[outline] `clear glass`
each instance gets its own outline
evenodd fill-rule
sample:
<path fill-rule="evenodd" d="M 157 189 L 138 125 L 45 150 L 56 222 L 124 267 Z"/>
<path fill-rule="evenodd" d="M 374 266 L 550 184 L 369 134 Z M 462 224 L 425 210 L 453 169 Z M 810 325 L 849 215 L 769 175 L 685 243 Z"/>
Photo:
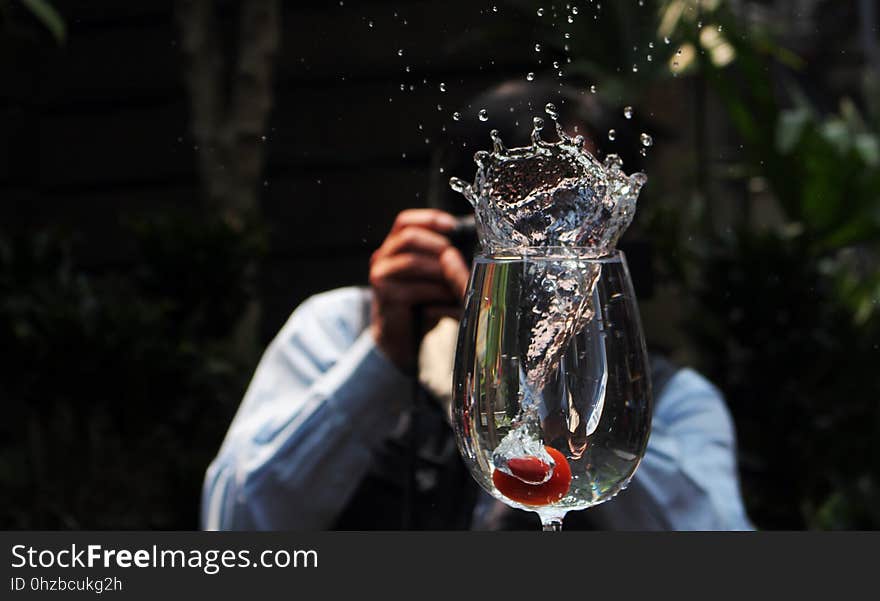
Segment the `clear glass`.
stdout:
<path fill-rule="evenodd" d="M 537 512 L 545 530 L 559 530 L 566 512 L 591 507 L 611 499 L 628 484 L 644 454 L 650 432 L 652 405 L 650 373 L 635 295 L 623 252 L 591 259 L 586 249 L 540 248 L 513 255 L 476 256 L 458 339 L 454 380 L 454 428 L 459 449 L 474 478 L 488 493 L 510 506 Z M 526 421 L 529 434 L 547 450 L 553 466 L 534 457 L 521 457 L 498 468 L 499 446 L 513 429 L 520 431 Z M 557 335 L 555 344 L 536 345 L 536 339 L 554 339 L 546 317 L 549 310 L 568 320 L 567 333 Z"/>

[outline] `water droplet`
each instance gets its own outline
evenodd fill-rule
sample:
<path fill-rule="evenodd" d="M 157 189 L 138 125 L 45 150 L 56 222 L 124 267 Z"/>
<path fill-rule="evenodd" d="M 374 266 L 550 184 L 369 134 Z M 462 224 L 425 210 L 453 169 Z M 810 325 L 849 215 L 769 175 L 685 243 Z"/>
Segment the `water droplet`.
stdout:
<path fill-rule="evenodd" d="M 608 139 L 611 141 L 615 141 L 617 137 L 617 133 L 615 129 L 610 129 L 608 133 Z"/>
<path fill-rule="evenodd" d="M 373 21 L 368 21 L 368 27 L 373 29 L 374 25 Z"/>
<path fill-rule="evenodd" d="M 533 129 L 537 131 L 541 131 L 542 130 L 544 126 L 544 122 L 543 118 L 539 117 L 534 117 L 533 120 Z"/>
<path fill-rule="evenodd" d="M 493 149 L 496 154 L 503 154 L 507 151 L 500 137 L 497 129 L 490 130 L 490 137 L 493 143 Z"/>
<path fill-rule="evenodd" d="M 564 38 L 566 39 L 570 39 L 571 35 L 569 32 L 565 32 L 567 33 L 564 33 Z"/>
<path fill-rule="evenodd" d="M 718 31 L 721 32 L 723 32 L 723 26 L 721 25 L 718 26 Z"/>
<path fill-rule="evenodd" d="M 596 94 L 597 92 L 597 86 L 595 85 L 591 85 L 590 87 L 590 91 L 591 93 Z"/>
<path fill-rule="evenodd" d="M 556 108 L 553 103 L 547 103 L 545 106 L 545 111 L 554 121 L 558 119 L 558 113 Z"/>
<path fill-rule="evenodd" d="M 535 51 L 537 52 L 541 52 L 541 45 L 538 43 L 536 43 L 534 47 Z"/>
<path fill-rule="evenodd" d="M 646 56 L 648 62 L 652 62 L 653 60 L 652 54 L 651 56 L 650 54 Z"/>
<path fill-rule="evenodd" d="M 488 113 L 486 109 L 480 109 L 480 110 L 478 114 L 478 119 L 483 122 L 487 121 L 488 119 Z"/>
<path fill-rule="evenodd" d="M 643 148 L 640 149 L 640 155 L 644 157 L 648 156 L 647 155 L 647 149 L 643 147 Z"/>
<path fill-rule="evenodd" d="M 626 106 L 624 109 L 623 113 L 626 119 L 632 119 L 633 115 L 633 108 L 630 106 Z"/>
<path fill-rule="evenodd" d="M 574 15 L 577 15 L 579 11 L 578 7 L 577 6 L 573 6 L 571 9 L 571 13 Z"/>
<path fill-rule="evenodd" d="M 537 15 L 538 17 L 542 17 L 544 14 L 544 8 L 538 8 L 537 11 Z"/>
<path fill-rule="evenodd" d="M 402 57 L 404 53 L 403 49 L 399 49 L 397 53 L 398 55 Z"/>
<path fill-rule="evenodd" d="M 554 60 L 552 64 L 553 68 L 558 69 L 559 67 L 559 62 Z"/>
<path fill-rule="evenodd" d="M 646 133 L 642 133 L 640 136 L 640 140 L 643 146 L 646 147 L 651 147 L 653 144 L 653 137 Z"/>
<path fill-rule="evenodd" d="M 442 92 L 446 92 L 446 84 L 444 83 L 440 83 L 439 86 L 440 91 Z"/>
<path fill-rule="evenodd" d="M 664 43 L 667 45 L 669 45 L 671 42 L 670 38 L 668 37 L 664 37 Z"/>
<path fill-rule="evenodd" d="M 498 13 L 498 7 L 496 6 L 492 6 L 492 11 L 496 13 Z"/>
<path fill-rule="evenodd" d="M 526 76 L 527 81 L 533 81 L 535 77 L 535 76 L 534 72 L 528 72 Z"/>
<path fill-rule="evenodd" d="M 437 110 L 442 112 L 443 108 L 441 104 L 437 104 Z"/>
<path fill-rule="evenodd" d="M 570 15 L 568 15 L 567 20 L 567 22 L 571 24 L 572 23 L 574 22 L 574 18 Z"/>
<path fill-rule="evenodd" d="M 637 71 L 639 70 L 637 65 L 635 64 L 633 64 L 632 71 L 635 73 L 639 72 Z"/>
<path fill-rule="evenodd" d="M 649 48 L 652 49 L 654 48 L 654 44 L 653 42 L 649 42 L 648 45 Z"/>
<path fill-rule="evenodd" d="M 459 121 L 461 118 L 461 114 L 458 112 L 454 112 L 452 116 L 454 121 Z"/>

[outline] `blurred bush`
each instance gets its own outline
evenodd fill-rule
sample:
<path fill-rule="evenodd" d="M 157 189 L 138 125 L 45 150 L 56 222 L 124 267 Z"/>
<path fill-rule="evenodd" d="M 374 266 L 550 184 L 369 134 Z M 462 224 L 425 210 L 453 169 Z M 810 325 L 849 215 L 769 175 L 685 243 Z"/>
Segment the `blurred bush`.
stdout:
<path fill-rule="evenodd" d="M 706 78 L 743 143 L 744 177 L 767 187 L 781 217 L 776 223 L 743 222 L 721 232 L 678 219 L 680 248 L 668 255 L 681 258 L 673 269 L 690 295 L 687 328 L 702 368 L 726 393 L 739 430 L 744 486 L 749 512 L 759 527 L 880 529 L 880 379 L 874 371 L 880 362 L 880 123 L 880 88 L 874 74 L 866 75 L 862 97 L 841 99 L 837 113 L 821 114 L 789 74 L 799 66 L 797 58 L 776 46 L 765 32 L 746 28 L 718 1 L 713 11 L 704 11 L 705 27 L 679 26 L 675 34 L 700 51 L 692 53 L 692 68 Z M 725 45 L 729 61 L 718 61 L 713 51 Z"/>
<path fill-rule="evenodd" d="M 0 510 L 0 528 L 188 529 L 197 527 L 198 502 L 202 477 L 240 400 L 253 363 L 253 357 L 241 356 L 235 330 L 254 292 L 253 266 L 263 249 L 263 234 L 257 227 L 234 228 L 221 221 L 176 214 L 130 224 L 132 269 L 124 273 L 91 273 L 78 264 L 76 239 L 57 233 L 0 237 L 0 342 L 5 376 L 0 383 L 5 415 L 0 425 L 0 479 L 5 485 Z"/>

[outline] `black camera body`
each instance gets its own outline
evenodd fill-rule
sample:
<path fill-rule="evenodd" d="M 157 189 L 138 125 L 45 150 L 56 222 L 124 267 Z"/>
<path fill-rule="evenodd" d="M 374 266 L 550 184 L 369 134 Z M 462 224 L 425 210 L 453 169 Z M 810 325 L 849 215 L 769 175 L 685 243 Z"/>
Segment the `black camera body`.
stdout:
<path fill-rule="evenodd" d="M 469 266 L 472 262 L 475 254 L 479 248 L 479 241 L 476 226 L 475 217 L 471 215 L 457 218 L 458 223 L 455 229 L 450 232 L 448 236 L 453 246 L 459 250 Z"/>

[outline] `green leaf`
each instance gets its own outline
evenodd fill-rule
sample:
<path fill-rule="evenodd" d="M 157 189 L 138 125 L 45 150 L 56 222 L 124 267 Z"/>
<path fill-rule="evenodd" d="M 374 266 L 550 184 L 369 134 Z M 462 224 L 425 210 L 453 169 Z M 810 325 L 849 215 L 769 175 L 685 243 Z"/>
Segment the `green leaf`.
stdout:
<path fill-rule="evenodd" d="M 811 119 L 811 112 L 807 107 L 784 112 L 781 116 L 778 122 L 776 136 L 776 145 L 778 150 L 784 154 L 788 154 L 792 151 L 803 136 L 804 130 Z"/>
<path fill-rule="evenodd" d="M 66 25 L 60 13 L 46 0 L 19 0 L 50 32 L 59 44 L 63 44 L 66 39 Z"/>
<path fill-rule="evenodd" d="M 855 150 L 864 162 L 871 167 L 876 167 L 880 162 L 880 143 L 875 135 L 869 134 L 860 134 L 855 137 Z"/>

